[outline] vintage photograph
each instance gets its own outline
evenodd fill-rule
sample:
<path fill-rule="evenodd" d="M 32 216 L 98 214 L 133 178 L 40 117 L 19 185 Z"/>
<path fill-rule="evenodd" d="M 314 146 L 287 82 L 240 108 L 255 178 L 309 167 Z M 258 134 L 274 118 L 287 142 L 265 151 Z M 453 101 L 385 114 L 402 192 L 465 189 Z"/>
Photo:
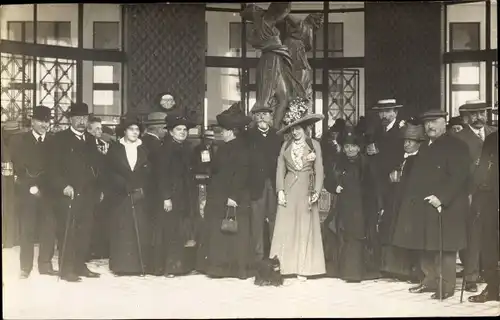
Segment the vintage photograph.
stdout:
<path fill-rule="evenodd" d="M 500 262 L 498 174 L 498 93 L 497 0 L 447 0 L 437 1 L 164 2 L 138 3 L 34 3 L 0 5 L 2 270 L 3 319 L 141 319 L 457 317 L 500 316 Z"/>

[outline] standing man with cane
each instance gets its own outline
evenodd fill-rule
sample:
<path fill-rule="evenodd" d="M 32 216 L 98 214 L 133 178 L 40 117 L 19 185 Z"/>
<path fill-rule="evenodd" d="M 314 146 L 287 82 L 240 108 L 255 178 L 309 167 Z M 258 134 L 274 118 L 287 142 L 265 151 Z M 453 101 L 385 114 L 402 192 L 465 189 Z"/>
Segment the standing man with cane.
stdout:
<path fill-rule="evenodd" d="M 465 143 L 453 136 L 446 133 L 446 112 L 439 110 L 429 110 L 421 115 L 428 141 L 423 142 L 419 150 L 419 154 L 410 173 L 407 187 L 403 192 L 398 221 L 393 238 L 393 245 L 400 247 L 419 251 L 421 268 L 425 277 L 420 285 L 410 288 L 411 293 L 433 292 L 432 299 L 446 299 L 454 295 L 456 280 L 456 252 L 466 247 L 466 217 L 468 205 L 467 187 L 469 166 L 471 161 Z"/>
<path fill-rule="evenodd" d="M 60 275 L 61 279 L 71 282 L 81 282 L 80 276 L 94 278 L 100 277 L 98 273 L 90 271 L 85 263 L 89 249 L 93 220 L 94 206 L 98 199 L 95 191 L 98 186 L 99 166 L 97 162 L 98 152 L 91 140 L 93 138 L 86 131 L 89 112 L 86 103 L 71 104 L 69 111 L 70 128 L 57 133 L 54 138 L 52 151 L 51 174 L 52 187 L 56 195 L 60 196 L 60 210 L 58 219 L 59 229 L 59 242 L 58 240 Z"/>

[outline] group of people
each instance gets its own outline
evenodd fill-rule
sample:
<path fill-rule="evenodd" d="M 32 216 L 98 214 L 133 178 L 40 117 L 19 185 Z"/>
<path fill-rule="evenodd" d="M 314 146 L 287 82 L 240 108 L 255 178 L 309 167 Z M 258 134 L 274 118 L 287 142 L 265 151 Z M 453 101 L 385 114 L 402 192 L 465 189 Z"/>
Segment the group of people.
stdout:
<path fill-rule="evenodd" d="M 108 236 L 109 268 L 117 276 L 148 274 L 171 277 L 188 274 L 195 270 L 214 278 L 229 277 L 244 279 L 254 276 L 259 263 L 266 258 L 278 258 L 283 276 L 295 276 L 302 281 L 319 276 L 334 276 L 353 283 L 380 276 L 420 283 L 409 291 L 413 293 L 433 292 L 432 299 L 449 298 L 455 293 L 457 251 L 464 265 L 465 290 L 475 292 L 481 275 L 488 284 L 483 293 L 469 298 L 471 302 L 498 300 L 498 180 L 497 131 L 486 125 L 487 103 L 471 101 L 460 108 L 463 118 L 462 129 L 447 129 L 446 112 L 431 109 L 407 121 L 398 121 L 398 111 L 402 106 L 392 99 L 379 101 L 373 110 L 378 112 L 381 121 L 373 125 L 363 123 L 352 129 L 339 119 L 319 142 L 310 137 L 310 127 L 325 116 L 309 113 L 307 99 L 294 99 L 288 105 L 279 130 L 272 126 L 273 109 L 258 104 L 251 109 L 252 117 L 245 115 L 238 103 L 216 116 L 223 140 L 220 144 L 202 143 L 193 149 L 187 139 L 189 129 L 195 125 L 176 111 L 151 113 L 144 123 L 132 115 L 124 116 L 115 131 L 117 141 L 109 143 L 101 141 L 99 119 L 90 117 L 87 104 L 73 104 L 69 109 L 70 128 L 52 135 L 48 133 L 51 110 L 43 105 L 34 108 L 30 131 L 20 135 L 10 144 L 20 200 L 21 236 L 21 278 L 28 278 L 33 267 L 35 232 L 39 233 L 38 269 L 41 274 L 58 275 L 65 281 L 78 282 L 83 277 L 100 277 L 86 266 L 95 227 Z M 324 187 L 333 196 L 328 217 L 321 224 L 318 203 Z M 206 186 L 206 203 L 201 217 L 199 203 L 199 185 Z M 58 250 L 59 272 L 52 268 L 55 242 Z"/>

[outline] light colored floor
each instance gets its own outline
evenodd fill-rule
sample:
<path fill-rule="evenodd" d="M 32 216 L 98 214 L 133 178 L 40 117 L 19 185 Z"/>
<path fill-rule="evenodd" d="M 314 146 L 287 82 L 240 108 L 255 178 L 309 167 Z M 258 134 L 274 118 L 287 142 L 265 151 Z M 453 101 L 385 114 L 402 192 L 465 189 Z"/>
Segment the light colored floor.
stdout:
<path fill-rule="evenodd" d="M 287 280 L 284 286 L 279 288 L 254 286 L 253 279 L 246 280 L 226 279 L 209 279 L 202 275 L 194 275 L 169 279 L 162 277 L 114 277 L 109 271 L 106 260 L 92 262 L 88 268 L 102 274 L 101 279 L 85 279 L 80 283 L 70 283 L 59 281 L 54 277 L 39 275 L 35 268 L 30 278 L 25 280 L 19 280 L 18 248 L 3 249 L 3 312 L 6 319 L 137 318 L 213 318 L 296 317 L 389 317 L 442 316 L 494 316 L 500 314 L 500 303 L 490 302 L 483 304 L 472 304 L 465 300 L 470 294 L 465 294 L 464 304 L 459 303 L 459 283 L 456 296 L 442 302 L 431 300 L 429 294 L 408 294 L 409 284 L 397 282 L 379 281 L 368 281 L 358 284 L 348 284 L 336 279 L 322 279 L 300 282 L 295 279 Z"/>

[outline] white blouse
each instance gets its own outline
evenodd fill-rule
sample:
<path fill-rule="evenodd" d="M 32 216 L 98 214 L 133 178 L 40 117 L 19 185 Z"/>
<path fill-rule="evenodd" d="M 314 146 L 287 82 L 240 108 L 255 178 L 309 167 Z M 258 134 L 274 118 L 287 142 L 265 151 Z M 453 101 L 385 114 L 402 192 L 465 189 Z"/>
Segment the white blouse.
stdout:
<path fill-rule="evenodd" d="M 135 166 L 137 162 L 137 149 L 142 143 L 143 142 L 139 139 L 135 142 L 125 142 L 124 138 L 121 138 L 119 141 L 125 148 L 127 160 L 132 171 L 134 171 Z"/>

